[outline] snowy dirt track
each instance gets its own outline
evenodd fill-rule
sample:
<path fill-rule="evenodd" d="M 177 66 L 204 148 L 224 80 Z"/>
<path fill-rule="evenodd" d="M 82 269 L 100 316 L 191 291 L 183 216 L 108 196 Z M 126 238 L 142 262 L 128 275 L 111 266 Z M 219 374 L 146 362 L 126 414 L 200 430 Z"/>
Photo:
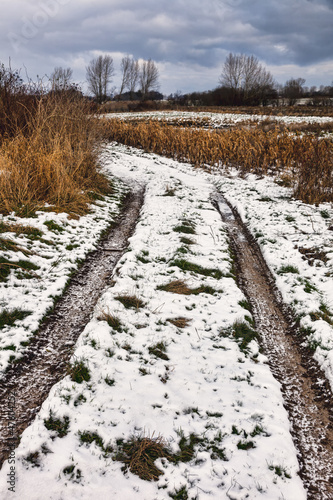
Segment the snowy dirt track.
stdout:
<path fill-rule="evenodd" d="M 82 266 L 72 279 L 66 291 L 55 307 L 53 312 L 49 314 L 47 320 L 35 334 L 29 345 L 25 350 L 19 364 L 12 364 L 0 381 L 0 415 L 2 423 L 6 418 L 8 407 L 7 403 L 15 393 L 15 420 L 16 432 L 19 436 L 31 422 L 54 384 L 63 378 L 67 373 L 69 360 L 72 354 L 72 348 L 87 323 L 102 292 L 109 284 L 113 269 L 126 248 L 128 238 L 132 233 L 136 223 L 143 200 L 143 187 L 137 191 L 126 197 L 126 206 L 122 213 L 114 223 L 100 242 L 97 250 L 89 253 Z M 9 454 L 10 443 L 13 439 L 11 427 L 5 425 L 1 430 L 0 455 L 0 467 Z"/>
<path fill-rule="evenodd" d="M 236 283 L 234 265 L 225 223 L 211 203 L 211 196 L 216 188 L 208 176 L 176 162 L 121 146 L 108 146 L 104 156 L 105 169 L 124 180 L 146 185 L 145 200 L 135 232 L 129 241 L 128 249 L 116 266 L 112 284 L 102 295 L 90 320 L 76 344 L 73 360 L 82 361 L 88 369 L 90 377 L 80 383 L 68 376 L 54 386 L 33 423 L 24 432 L 19 446 L 15 451 L 15 493 L 8 490 L 9 461 L 5 463 L 0 474 L 1 499 L 24 498 L 35 500 L 70 500 L 74 498 L 89 499 L 97 493 L 100 497 L 145 500 L 174 498 L 203 499 L 229 499 L 304 500 L 307 495 L 298 473 L 297 453 L 292 440 L 288 415 L 284 407 L 280 386 L 271 373 L 265 356 L 260 353 L 256 336 L 249 333 L 246 342 L 235 334 L 237 324 L 252 326 L 252 320 L 245 297 Z M 161 436 L 174 454 L 179 452 L 181 442 L 190 441 L 190 435 L 199 438 L 190 460 L 175 464 L 164 458 L 155 462 L 162 473 L 156 482 L 144 481 L 130 471 L 122 471 L 123 463 L 115 460 L 123 444 L 134 436 Z M 322 348 L 317 356 L 328 376 L 331 369 L 328 326 L 317 324 L 312 334 L 317 343 L 321 331 Z M 240 205 L 235 179 L 231 178 L 217 189 L 233 193 L 235 204 Z M 316 299 L 318 303 L 329 290 L 323 274 L 323 285 Z M 281 287 L 286 298 L 291 296 L 285 280 Z M 298 291 L 298 307 L 306 303 Z M 133 307 L 125 298 L 137 298 Z M 260 182 L 257 189 L 268 190 Z"/>

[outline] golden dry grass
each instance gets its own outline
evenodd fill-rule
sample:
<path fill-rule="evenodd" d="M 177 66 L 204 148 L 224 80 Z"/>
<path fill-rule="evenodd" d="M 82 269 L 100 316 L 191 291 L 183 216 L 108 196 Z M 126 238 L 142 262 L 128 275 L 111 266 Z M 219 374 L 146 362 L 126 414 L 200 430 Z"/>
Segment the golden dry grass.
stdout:
<path fill-rule="evenodd" d="M 156 459 L 165 457 L 169 458 L 170 455 L 166 447 L 166 442 L 162 436 L 154 437 L 145 436 L 141 437 L 134 437 L 127 442 L 124 442 L 115 459 L 124 463 L 124 470 L 129 469 L 133 474 L 138 475 L 141 479 L 149 481 L 157 481 L 160 476 L 164 474 L 155 464 Z"/>
<path fill-rule="evenodd" d="M 89 191 L 107 192 L 110 187 L 104 177 L 99 173 L 97 165 L 97 146 L 99 130 L 98 121 L 89 116 L 86 102 L 82 99 L 70 99 L 65 96 L 44 96 L 31 104 L 31 108 L 26 111 L 28 118 L 24 128 L 18 128 L 13 136 L 3 136 L 0 148 L 0 213 L 8 213 L 15 211 L 20 214 L 44 207 L 45 203 L 53 206 L 55 210 L 63 210 L 68 212 L 85 213 L 89 202 Z"/>
<path fill-rule="evenodd" d="M 192 292 L 191 288 L 189 288 L 187 284 L 182 280 L 175 280 L 165 285 L 159 286 L 158 289 L 161 290 L 173 293 L 186 295 L 190 295 Z"/>
<path fill-rule="evenodd" d="M 178 328 L 184 328 L 188 326 L 191 322 L 193 320 L 183 317 L 179 317 L 175 318 L 170 318 L 166 320 Z"/>

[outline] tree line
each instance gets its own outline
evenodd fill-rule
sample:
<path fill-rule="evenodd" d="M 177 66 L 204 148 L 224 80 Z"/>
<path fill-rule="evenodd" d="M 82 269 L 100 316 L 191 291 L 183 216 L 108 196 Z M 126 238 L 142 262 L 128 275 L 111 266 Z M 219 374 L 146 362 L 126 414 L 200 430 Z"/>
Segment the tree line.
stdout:
<path fill-rule="evenodd" d="M 113 57 L 109 55 L 99 56 L 92 59 L 86 68 L 86 80 L 89 92 L 97 103 L 101 103 L 112 98 L 122 100 L 126 99 L 133 100 L 142 99 L 140 100 L 163 98 L 163 95 L 158 92 L 159 86 L 159 72 L 156 64 L 152 59 L 146 60 L 138 60 L 127 55 L 122 58 L 121 65 L 121 84 L 118 92 L 116 92 L 116 87 L 111 87 L 115 70 Z M 50 83 L 50 92 L 55 93 L 63 92 L 82 93 L 80 87 L 73 82 L 73 70 L 69 67 L 65 68 L 61 67 L 56 67 L 48 78 Z M 23 86 L 23 80 L 19 76 L 19 72 L 6 68 L 0 62 L 0 85 L 7 86 L 9 82 L 15 83 L 15 87 Z"/>
<path fill-rule="evenodd" d="M 184 94 L 178 91 L 168 97 L 168 103 L 187 106 L 238 106 L 279 105 L 294 105 L 302 98 L 306 98 L 311 105 L 333 105 L 333 81 L 332 86 L 306 87 L 304 78 L 291 78 L 283 85 L 277 83 L 272 75 L 254 55 L 250 56 L 230 53 L 223 64 L 217 87 L 212 90 L 201 92 L 195 92 Z M 107 54 L 92 59 L 86 68 L 86 79 L 89 93 L 96 102 L 100 104 L 111 99 L 128 101 L 133 100 L 158 100 L 163 99 L 163 95 L 159 92 L 159 71 L 157 65 L 152 59 L 146 60 L 139 60 L 127 55 L 122 58 L 120 68 L 121 76 L 119 90 L 111 86 L 115 72 L 114 60 L 111 55 Z M 44 86 L 30 82 L 25 84 L 18 71 L 14 71 L 0 63 L 0 96 L 3 100 L 9 87 L 16 93 L 21 92 L 37 95 Z M 83 95 L 80 86 L 73 82 L 73 72 L 71 68 L 55 67 L 49 78 L 50 88 L 51 93 L 64 92 Z"/>
<path fill-rule="evenodd" d="M 307 98 L 310 104 L 317 105 L 333 105 L 333 81 L 331 86 L 320 86 L 319 90 L 315 87 L 305 87 L 305 78 L 291 78 L 283 85 L 277 83 L 272 75 L 259 61 L 254 55 L 250 56 L 230 53 L 224 62 L 219 80 L 219 86 L 213 90 L 202 92 L 194 92 L 185 95 L 178 91 L 167 98 L 171 103 L 180 105 L 219 106 L 241 106 L 276 105 L 280 104 L 294 106 L 301 98 Z"/>
<path fill-rule="evenodd" d="M 126 54 L 121 61 L 121 82 L 119 91 L 116 95 L 116 99 L 140 99 L 145 100 L 150 97 L 151 99 L 159 88 L 159 72 L 155 62 L 151 59 L 147 60 L 138 60 Z M 98 103 L 105 101 L 111 93 L 114 93 L 115 88 L 110 92 L 110 84 L 115 73 L 113 58 L 109 55 L 99 56 L 91 61 L 86 69 L 86 76 L 89 90 L 94 96 Z M 162 94 L 160 94 L 159 98 L 163 98 Z"/>

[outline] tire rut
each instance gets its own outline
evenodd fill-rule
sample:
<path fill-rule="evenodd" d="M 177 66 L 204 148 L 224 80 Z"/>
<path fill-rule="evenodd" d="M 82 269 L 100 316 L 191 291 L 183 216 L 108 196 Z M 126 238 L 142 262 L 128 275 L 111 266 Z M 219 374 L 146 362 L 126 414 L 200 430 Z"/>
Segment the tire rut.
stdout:
<path fill-rule="evenodd" d="M 20 436 L 26 427 L 31 423 L 53 386 L 66 375 L 70 358 L 73 352 L 73 348 L 79 336 L 89 321 L 94 308 L 99 298 L 110 282 L 113 269 L 125 251 L 128 239 L 134 231 L 144 199 L 144 187 L 130 193 L 125 201 L 125 208 L 98 246 L 96 250 L 90 253 L 82 266 L 71 281 L 65 293 L 57 303 L 53 311 L 32 339 L 19 363 L 12 365 L 0 381 L 0 431 L 1 435 L 0 450 L 0 468 L 13 450 L 18 445 Z M 15 405 L 15 418 L 10 413 Z M 11 425 L 15 420 L 15 428 Z"/>
<path fill-rule="evenodd" d="M 301 476 L 309 500 L 333 500 L 333 425 L 332 394 L 328 382 L 307 348 L 288 307 L 284 304 L 258 246 L 237 213 L 220 194 L 215 194 L 213 204 L 226 224 L 237 267 L 238 283 L 251 305 L 256 328 L 260 336 L 260 342 L 274 376 L 280 383 L 285 407 L 288 413 L 291 427 L 291 432 L 298 455 Z"/>

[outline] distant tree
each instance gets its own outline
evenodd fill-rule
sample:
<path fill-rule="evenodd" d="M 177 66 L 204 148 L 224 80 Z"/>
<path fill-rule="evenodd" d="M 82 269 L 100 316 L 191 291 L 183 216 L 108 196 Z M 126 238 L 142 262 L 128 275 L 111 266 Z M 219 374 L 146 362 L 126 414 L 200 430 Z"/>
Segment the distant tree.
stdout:
<path fill-rule="evenodd" d="M 139 65 L 138 61 L 134 59 L 127 55 L 127 56 L 123 57 L 121 63 L 121 67 L 122 77 L 120 89 L 118 98 L 123 94 L 125 90 L 128 90 L 131 96 L 135 93 L 137 85 L 139 78 Z"/>
<path fill-rule="evenodd" d="M 186 97 L 182 92 L 181 90 L 178 90 L 174 93 L 170 94 L 167 98 L 167 99 L 170 104 L 177 105 L 184 105 L 185 103 Z"/>
<path fill-rule="evenodd" d="M 96 58 L 90 61 L 89 65 L 86 68 L 86 76 L 88 84 L 89 91 L 94 95 L 98 103 L 101 103 L 107 99 L 110 84 L 112 80 L 112 76 L 115 74 L 114 67 L 113 58 L 109 55 L 101 55 Z"/>
<path fill-rule="evenodd" d="M 154 61 L 150 59 L 147 61 L 143 61 L 141 67 L 139 77 L 140 85 L 140 89 L 142 93 L 143 99 L 146 99 L 149 92 L 159 89 L 159 84 L 158 80 L 159 78 L 159 74 L 158 69 Z"/>
<path fill-rule="evenodd" d="M 52 91 L 60 91 L 69 90 L 72 84 L 72 79 L 73 71 L 70 67 L 66 68 L 59 67 L 55 67 L 50 77 L 51 87 L 52 85 Z"/>
<path fill-rule="evenodd" d="M 128 90 L 131 94 L 135 92 L 136 90 L 137 85 L 139 81 L 140 71 L 139 63 L 138 60 L 136 60 L 132 59 L 130 65 L 129 72 L 128 87 L 127 85 Z"/>
<path fill-rule="evenodd" d="M 121 76 L 122 74 L 121 84 L 119 92 L 120 97 L 128 86 L 130 73 L 131 58 L 127 55 L 128 56 L 123 57 L 121 63 Z"/>
<path fill-rule="evenodd" d="M 225 61 L 219 80 L 220 85 L 234 90 L 238 90 L 242 88 L 243 72 L 243 61 L 246 56 L 229 53 Z"/>
<path fill-rule="evenodd" d="M 267 70 L 263 66 L 255 56 L 249 56 L 242 54 L 234 54 L 230 53 L 225 60 L 219 80 L 220 86 L 233 91 L 235 101 L 242 101 L 248 104 L 258 104 L 265 101 L 270 94 L 274 91 L 274 80 L 272 74 Z"/>
<path fill-rule="evenodd" d="M 304 91 L 303 87 L 305 83 L 305 79 L 301 78 L 296 78 L 298 79 L 290 78 L 285 84 L 283 88 L 283 96 L 287 99 L 288 105 L 295 105 L 298 99 L 299 99 L 303 96 L 304 92 Z"/>

